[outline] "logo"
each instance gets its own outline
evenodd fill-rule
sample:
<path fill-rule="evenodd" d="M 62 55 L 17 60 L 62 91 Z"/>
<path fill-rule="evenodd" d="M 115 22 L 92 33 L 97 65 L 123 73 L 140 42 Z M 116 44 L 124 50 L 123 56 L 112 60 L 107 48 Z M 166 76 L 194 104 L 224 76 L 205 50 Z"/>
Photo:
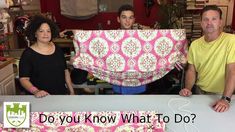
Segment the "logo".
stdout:
<path fill-rule="evenodd" d="M 3 118 L 4 116 L 4 123 L 3 121 L 4 128 L 29 128 L 29 121 L 30 117 L 29 106 L 29 102 L 4 102 L 4 113 Z"/>

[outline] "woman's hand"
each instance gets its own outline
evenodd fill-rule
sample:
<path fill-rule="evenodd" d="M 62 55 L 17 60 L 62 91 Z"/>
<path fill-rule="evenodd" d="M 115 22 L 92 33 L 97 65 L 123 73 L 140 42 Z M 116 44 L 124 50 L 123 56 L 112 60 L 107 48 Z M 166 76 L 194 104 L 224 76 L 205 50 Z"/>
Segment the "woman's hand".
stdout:
<path fill-rule="evenodd" d="M 51 94 L 49 94 L 49 93 L 43 90 L 38 90 L 38 91 L 34 93 L 34 96 L 38 98 L 40 98 L 44 97 Z"/>

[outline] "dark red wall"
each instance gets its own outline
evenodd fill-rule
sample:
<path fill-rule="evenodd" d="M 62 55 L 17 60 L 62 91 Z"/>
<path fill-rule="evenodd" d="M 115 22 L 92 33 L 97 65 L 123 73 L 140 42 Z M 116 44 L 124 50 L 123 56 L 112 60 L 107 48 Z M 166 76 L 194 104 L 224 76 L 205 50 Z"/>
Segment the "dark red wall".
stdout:
<path fill-rule="evenodd" d="M 233 16 L 232 27 L 235 31 L 235 1 L 234 3 Z"/>
<path fill-rule="evenodd" d="M 117 16 L 117 13 L 100 13 L 94 17 L 90 19 L 86 20 L 78 20 L 70 19 L 65 17 L 60 14 L 60 0 L 40 0 L 41 2 L 41 10 L 43 13 L 48 12 L 52 12 L 60 26 L 61 29 L 72 29 L 70 28 L 77 29 L 97 29 L 97 24 L 100 23 L 102 24 L 103 29 L 115 29 L 119 28 L 119 25 L 116 20 Z M 136 18 L 136 22 L 140 23 L 141 24 L 149 26 L 153 26 L 157 18 L 156 12 L 157 14 L 157 7 L 158 9 L 156 2 L 152 10 L 150 16 L 151 17 L 146 17 L 145 12 L 144 1 L 146 0 L 133 0 L 134 2 L 135 14 Z M 107 25 L 107 21 L 110 20 L 111 20 L 111 24 L 109 25 Z"/>
<path fill-rule="evenodd" d="M 97 29 L 97 25 L 98 23 L 102 23 L 103 28 L 106 29 L 115 29 L 119 27 L 119 25 L 116 21 L 116 18 L 117 14 L 115 13 L 100 13 L 96 16 L 88 20 L 73 20 L 60 15 L 60 3 L 59 5 L 60 0 L 40 0 L 41 2 L 41 8 L 42 12 L 52 12 L 60 26 L 61 29 L 71 28 L 80 29 Z M 155 22 L 157 19 L 157 14 L 156 16 L 157 10 L 157 4 L 155 4 L 152 10 L 150 17 L 146 17 L 145 13 L 144 2 L 146 0 L 134 0 L 135 13 L 136 17 L 136 22 L 137 22 L 144 25 L 152 26 Z M 232 26 L 234 30 L 235 28 L 235 9 L 234 9 Z M 111 20 L 111 25 L 107 25 L 107 21 L 110 20 Z M 234 8 L 235 6 L 235 1 L 234 3 Z"/>

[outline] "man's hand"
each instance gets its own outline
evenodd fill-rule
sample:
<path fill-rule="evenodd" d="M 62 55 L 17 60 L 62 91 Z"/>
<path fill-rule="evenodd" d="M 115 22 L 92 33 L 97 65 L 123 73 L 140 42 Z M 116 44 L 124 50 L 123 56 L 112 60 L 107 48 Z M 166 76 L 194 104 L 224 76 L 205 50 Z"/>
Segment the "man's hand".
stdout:
<path fill-rule="evenodd" d="M 180 96 L 188 96 L 192 95 L 191 89 L 190 91 L 188 88 L 184 88 L 182 89 L 181 89 L 180 93 L 179 91 Z"/>
<path fill-rule="evenodd" d="M 74 36 L 77 32 L 82 31 L 81 29 L 73 29 L 71 30 L 73 33 Z"/>
<path fill-rule="evenodd" d="M 225 100 L 221 99 L 217 101 L 216 101 L 214 105 L 212 106 L 215 111 L 218 112 L 224 112 L 228 110 L 230 106 L 228 102 Z"/>

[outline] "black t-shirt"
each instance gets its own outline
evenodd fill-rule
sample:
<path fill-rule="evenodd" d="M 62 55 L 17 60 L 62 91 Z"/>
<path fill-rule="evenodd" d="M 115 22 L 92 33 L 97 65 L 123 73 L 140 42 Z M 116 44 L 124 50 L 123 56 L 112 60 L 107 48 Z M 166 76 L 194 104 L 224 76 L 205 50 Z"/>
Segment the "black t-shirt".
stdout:
<path fill-rule="evenodd" d="M 49 94 L 56 95 L 66 94 L 67 93 L 67 89 L 65 86 L 65 69 L 67 69 L 66 61 L 63 52 L 60 48 L 56 46 L 55 49 L 54 53 L 50 55 L 43 55 L 37 52 L 30 48 L 26 48 L 21 57 L 19 65 L 19 76 L 22 77 L 29 77 L 31 82 L 33 85 L 41 90 L 46 90 Z"/>

